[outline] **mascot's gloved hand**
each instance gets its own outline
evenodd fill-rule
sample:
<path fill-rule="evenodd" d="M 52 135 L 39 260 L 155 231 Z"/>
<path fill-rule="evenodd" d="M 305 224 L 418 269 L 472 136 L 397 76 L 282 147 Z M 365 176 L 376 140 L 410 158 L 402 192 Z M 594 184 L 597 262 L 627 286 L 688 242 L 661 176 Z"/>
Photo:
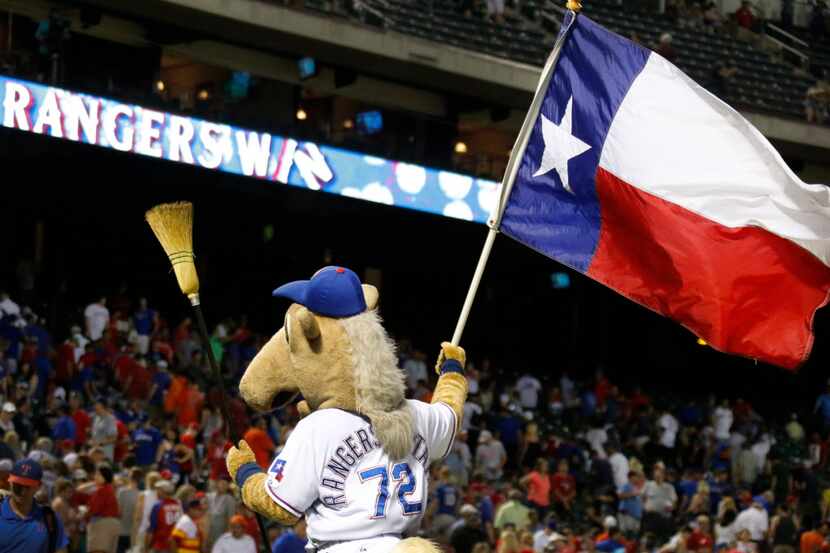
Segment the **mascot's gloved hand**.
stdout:
<path fill-rule="evenodd" d="M 463 416 L 463 406 L 466 400 L 468 388 L 468 384 L 464 374 L 464 367 L 466 359 L 466 353 L 461 347 L 455 346 L 448 342 L 443 342 L 436 366 L 436 370 L 440 376 L 432 397 L 432 403 L 445 403 L 456 413 L 456 430 L 460 427 Z"/>
<path fill-rule="evenodd" d="M 463 374 L 466 358 L 466 354 L 464 349 L 449 342 L 442 342 L 441 348 L 435 368 L 437 373 L 440 375 L 446 372 L 458 372 Z"/>
<path fill-rule="evenodd" d="M 240 489 L 242 486 L 237 480 L 237 474 L 241 468 L 246 469 L 242 472 L 250 472 L 246 475 L 240 474 L 240 477 L 245 476 L 249 476 L 257 472 L 253 470 L 252 463 L 260 473 L 262 470 L 256 462 L 256 458 L 255 454 L 245 440 L 240 440 L 238 447 L 232 447 L 228 452 L 226 460 L 227 469 L 233 481 L 238 482 Z"/>
<path fill-rule="evenodd" d="M 269 518 L 285 525 L 293 525 L 299 518 L 291 514 L 273 501 L 266 491 L 265 486 L 267 475 L 256 462 L 256 456 L 245 440 L 241 440 L 237 447 L 232 447 L 228 452 L 226 462 L 229 474 L 240 490 L 240 495 L 244 504 L 249 508 Z"/>

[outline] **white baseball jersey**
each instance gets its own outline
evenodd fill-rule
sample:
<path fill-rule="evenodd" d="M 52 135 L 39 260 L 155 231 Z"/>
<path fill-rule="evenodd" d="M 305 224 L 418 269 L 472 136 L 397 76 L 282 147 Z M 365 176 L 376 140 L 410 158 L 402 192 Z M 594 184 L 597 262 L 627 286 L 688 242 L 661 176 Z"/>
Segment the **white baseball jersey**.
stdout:
<path fill-rule="evenodd" d="M 442 458 L 450 451 L 457 424 L 455 412 L 444 403 L 429 404 L 409 399 L 408 404 L 413 416 L 413 441 L 410 453 L 404 458 L 392 462 L 374 437 L 369 420 L 341 409 L 323 409 L 312 413 L 300 421 L 289 437 L 284 448 L 270 466 L 265 484 L 268 494 L 279 505 L 294 515 L 306 517 L 308 537 L 317 542 L 354 540 L 402 534 L 418 526 L 425 510 L 428 493 L 428 471 L 431 461 Z"/>

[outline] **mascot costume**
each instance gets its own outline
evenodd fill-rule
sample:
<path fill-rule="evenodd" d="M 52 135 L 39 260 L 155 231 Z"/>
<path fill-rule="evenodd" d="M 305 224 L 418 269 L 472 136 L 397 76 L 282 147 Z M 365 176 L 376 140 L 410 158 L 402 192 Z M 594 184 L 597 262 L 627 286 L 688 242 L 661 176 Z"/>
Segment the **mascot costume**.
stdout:
<path fill-rule="evenodd" d="M 378 293 L 373 286 L 361 284 L 355 272 L 339 267 L 325 267 L 308 280 L 289 283 L 275 290 L 273 295 L 292 299 L 283 325 L 251 362 L 240 383 L 240 395 L 250 407 L 264 412 L 283 399 L 303 395 L 297 409 L 304 415 L 267 471 L 261 470 L 249 445 L 242 441 L 228 452 L 227 465 L 246 506 L 282 524 L 292 525 L 305 516 L 310 549 L 328 553 L 390 553 L 438 551 L 430 541 L 405 536 L 416 530 L 427 507 L 429 464 L 446 456 L 460 426 L 468 386 L 464 374 L 465 352 L 460 348 L 444 342 L 436 369 L 440 373 L 431 404 L 405 398 L 404 376 L 398 365 L 395 348 L 383 327 L 377 311 Z"/>

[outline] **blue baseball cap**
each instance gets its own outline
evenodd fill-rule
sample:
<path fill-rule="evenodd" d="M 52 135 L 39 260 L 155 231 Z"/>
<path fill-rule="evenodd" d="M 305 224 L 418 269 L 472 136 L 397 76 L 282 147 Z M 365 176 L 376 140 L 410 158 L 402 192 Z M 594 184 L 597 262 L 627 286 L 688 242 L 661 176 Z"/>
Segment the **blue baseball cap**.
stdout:
<path fill-rule="evenodd" d="M 35 487 L 40 485 L 43 473 L 41 466 L 38 462 L 28 458 L 16 462 L 13 467 L 8 478 L 8 482 L 18 484 L 29 487 Z"/>
<path fill-rule="evenodd" d="M 281 286 L 273 291 L 272 295 L 276 297 L 284 297 L 304 306 L 316 314 L 329 317 L 340 318 L 353 316 L 365 311 L 367 307 L 359 278 L 354 272 L 346 268 L 334 266 L 328 266 L 316 272 L 310 280 L 294 281 Z"/>

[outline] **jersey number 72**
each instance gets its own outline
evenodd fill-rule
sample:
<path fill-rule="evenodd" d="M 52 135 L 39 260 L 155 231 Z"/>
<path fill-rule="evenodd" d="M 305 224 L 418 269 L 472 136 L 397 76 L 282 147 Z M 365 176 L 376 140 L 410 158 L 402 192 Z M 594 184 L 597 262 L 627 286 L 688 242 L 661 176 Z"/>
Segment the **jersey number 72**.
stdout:
<path fill-rule="evenodd" d="M 406 498 L 415 492 L 416 486 L 415 477 L 407 463 L 399 463 L 392 466 L 391 477 L 397 484 L 397 497 L 404 515 L 416 515 L 422 512 L 423 501 L 411 502 Z M 378 466 L 359 472 L 358 475 L 362 483 L 372 479 L 379 478 L 378 493 L 375 503 L 375 511 L 370 518 L 375 519 L 385 518 L 389 493 L 390 474 L 387 466 Z"/>

